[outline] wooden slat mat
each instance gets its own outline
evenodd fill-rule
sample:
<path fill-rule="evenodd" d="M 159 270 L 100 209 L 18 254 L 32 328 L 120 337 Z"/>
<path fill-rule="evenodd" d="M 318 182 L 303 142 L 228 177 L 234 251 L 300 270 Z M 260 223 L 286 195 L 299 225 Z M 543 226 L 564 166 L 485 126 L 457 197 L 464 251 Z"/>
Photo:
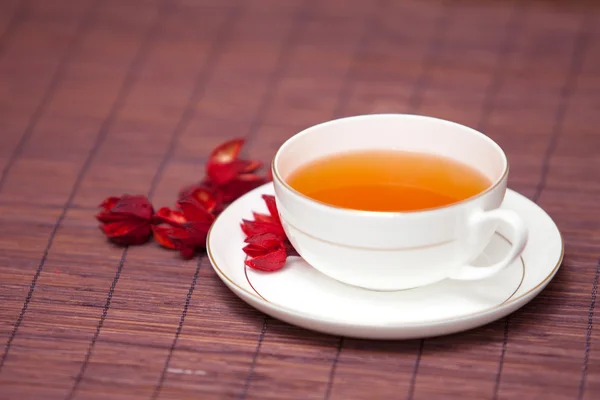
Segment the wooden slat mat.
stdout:
<path fill-rule="evenodd" d="M 1 0 L 0 5 L 0 369 L 0 399 L 520 399 L 598 399 L 600 394 L 600 312 L 595 312 L 600 256 L 600 7 L 593 1 L 484 0 Z M 538 298 L 509 317 L 473 331 L 423 341 L 383 342 L 344 339 L 309 332 L 266 317 L 239 300 L 220 282 L 204 256 L 188 262 L 154 244 L 124 250 L 108 244 L 93 219 L 97 204 L 106 196 L 127 193 L 149 194 L 156 206 L 171 205 L 179 188 L 200 178 L 207 153 L 219 142 L 242 135 L 248 139 L 247 155 L 268 162 L 281 142 L 302 128 L 339 116 L 379 112 L 412 112 L 447 118 L 482 130 L 504 147 L 511 161 L 510 186 L 539 203 L 557 222 L 566 242 L 566 256 L 559 274 Z"/>

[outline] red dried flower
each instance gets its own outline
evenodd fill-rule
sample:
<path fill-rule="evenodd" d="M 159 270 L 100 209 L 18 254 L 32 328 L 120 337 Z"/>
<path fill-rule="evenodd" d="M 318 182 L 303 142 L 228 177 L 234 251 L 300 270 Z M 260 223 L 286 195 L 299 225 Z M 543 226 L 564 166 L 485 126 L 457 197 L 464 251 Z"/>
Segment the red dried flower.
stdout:
<path fill-rule="evenodd" d="M 220 145 L 212 151 L 206 166 L 207 177 L 214 185 L 222 185 L 233 180 L 236 176 L 254 172 L 263 165 L 260 161 L 252 160 L 239 160 L 238 156 L 245 141 L 244 139 L 233 139 Z"/>
<path fill-rule="evenodd" d="M 180 210 L 174 210 L 164 207 L 157 212 L 154 219 L 157 224 L 153 228 L 155 240 L 164 247 L 178 250 L 184 258 L 188 259 L 192 257 L 199 248 L 205 248 L 205 244 L 208 231 L 215 218 L 214 215 L 207 210 L 206 205 L 213 207 L 217 204 L 212 198 L 205 197 L 204 194 L 199 196 L 197 192 L 190 192 L 179 200 L 177 204 Z"/>
<path fill-rule="evenodd" d="M 230 203 L 246 193 L 260 186 L 268 181 L 267 178 L 257 175 L 256 171 L 262 166 L 262 162 L 255 160 L 243 160 L 238 158 L 239 154 L 244 143 L 244 139 L 233 139 L 222 144 L 212 151 L 206 165 L 206 177 L 197 184 L 182 189 L 180 193 L 180 197 L 197 190 L 210 193 L 213 199 L 217 203 L 212 207 L 208 206 L 209 211 L 215 214 L 219 214 L 223 209 L 225 204 Z"/>
<path fill-rule="evenodd" d="M 179 199 L 187 198 L 190 197 L 195 199 L 209 212 L 216 214 L 220 213 L 223 209 L 223 195 L 218 191 L 204 185 L 192 185 L 181 190 L 179 194 Z"/>
<path fill-rule="evenodd" d="M 275 271 L 281 269 L 285 264 L 287 257 L 297 255 L 297 253 L 287 237 L 283 229 L 277 208 L 275 197 L 271 195 L 263 195 L 262 197 L 266 204 L 270 215 L 253 212 L 254 220 L 242 220 L 241 228 L 247 237 L 245 241 L 247 244 L 243 250 L 248 256 L 245 261 L 245 265 L 258 270 L 267 271 Z"/>
<path fill-rule="evenodd" d="M 154 210 L 152 205 L 145 196 L 139 195 L 134 196 L 126 195 L 119 197 L 108 197 L 99 205 L 103 210 L 96 215 L 96 219 L 102 223 L 100 227 L 103 232 L 109 239 L 118 244 L 123 245 L 138 245 L 147 242 L 152 232 L 151 226 Z"/>
<path fill-rule="evenodd" d="M 274 196 L 268 195 L 261 196 L 267 205 L 269 211 L 269 215 L 253 212 L 254 221 L 242 219 L 241 230 L 248 236 L 252 236 L 264 233 L 272 233 L 285 239 L 286 235 L 281 224 L 276 205 Z"/>
<path fill-rule="evenodd" d="M 249 257 L 245 260 L 245 264 L 254 269 L 271 272 L 281 269 L 285 264 L 287 257 L 286 247 L 282 238 L 272 233 L 264 233 L 248 237 L 244 242 L 249 243 L 242 249 Z"/>
<path fill-rule="evenodd" d="M 185 188 L 180 191 L 176 209 L 164 207 L 155 212 L 147 198 L 143 196 L 108 197 L 100 206 L 104 209 L 95 217 L 102 223 L 101 227 L 104 233 L 114 242 L 126 245 L 141 244 L 146 242 L 153 233 L 157 242 L 164 247 L 177 250 L 186 258 L 191 258 L 198 249 L 205 247 L 206 236 L 217 214 L 223 210 L 224 206 L 251 190 L 267 182 L 267 179 L 256 174 L 262 163 L 256 160 L 245 160 L 238 158 L 245 139 L 234 139 L 220 145 L 212 151 L 206 166 L 206 176 L 197 184 Z M 249 239 L 261 254 L 257 253 L 256 268 L 270 269 L 274 263 L 278 265 L 281 254 L 273 246 L 279 248 L 282 244 L 287 254 L 293 250 L 282 229 L 276 212 L 269 205 L 270 215 L 255 214 L 256 221 L 245 221 L 243 228 L 248 235 L 252 236 L 258 233 L 272 233 L 281 239 L 281 243 L 265 241 L 254 243 L 255 239 Z M 274 254 L 265 258 L 265 253 Z"/>
<path fill-rule="evenodd" d="M 211 154 L 207 163 L 206 167 L 207 177 L 200 185 L 221 193 L 223 203 L 229 203 L 251 190 L 267 182 L 266 178 L 256 175 L 255 172 L 262 166 L 262 162 L 255 160 L 244 160 L 238 159 L 239 154 L 244 143 L 244 139 L 235 139 L 226 142 L 216 148 Z"/>

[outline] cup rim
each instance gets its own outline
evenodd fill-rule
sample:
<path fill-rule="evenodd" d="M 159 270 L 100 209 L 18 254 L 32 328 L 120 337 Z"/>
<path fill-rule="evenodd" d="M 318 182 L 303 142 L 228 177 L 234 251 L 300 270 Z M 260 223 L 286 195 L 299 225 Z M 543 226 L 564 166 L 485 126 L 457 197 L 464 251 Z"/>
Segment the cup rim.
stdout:
<path fill-rule="evenodd" d="M 504 182 L 509 172 L 509 167 L 506 155 L 501 147 L 493 140 L 488 136 L 473 128 L 452 121 L 430 116 L 415 114 L 391 113 L 380 113 L 378 114 L 366 114 L 337 118 L 313 125 L 300 131 L 289 138 L 279 147 L 274 156 L 271 163 L 271 170 L 273 179 L 278 181 L 282 186 L 293 194 L 315 205 L 335 212 L 356 213 L 368 216 L 401 216 L 418 215 L 436 212 L 469 203 L 491 192 Z M 317 129 L 325 126 L 350 120 L 380 118 L 383 117 L 404 117 L 420 119 L 432 119 L 444 123 L 457 126 L 467 130 L 483 138 L 497 150 L 501 156 L 503 163 L 503 170 L 501 175 L 489 186 L 484 190 L 468 198 L 446 205 L 432 208 L 410 211 L 377 211 L 352 209 L 334 205 L 317 200 L 298 191 L 289 185 L 281 176 L 278 170 L 277 163 L 283 151 L 301 137 L 308 134 Z"/>

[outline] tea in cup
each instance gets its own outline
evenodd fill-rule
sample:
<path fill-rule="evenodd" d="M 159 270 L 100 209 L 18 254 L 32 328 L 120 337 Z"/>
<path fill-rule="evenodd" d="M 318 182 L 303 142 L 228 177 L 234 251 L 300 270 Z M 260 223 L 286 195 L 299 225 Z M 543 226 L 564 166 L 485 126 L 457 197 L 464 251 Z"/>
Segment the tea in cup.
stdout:
<path fill-rule="evenodd" d="M 456 123 L 432 117 L 400 114 L 379 114 L 343 118 L 313 126 L 289 138 L 276 153 L 272 166 L 275 195 L 283 227 L 292 244 L 307 263 L 324 274 L 347 284 L 375 290 L 400 290 L 431 284 L 444 279 L 477 280 L 494 275 L 519 257 L 526 245 L 528 233 L 522 218 L 513 211 L 499 208 L 505 195 L 508 173 L 508 162 L 502 149 L 488 137 L 478 131 Z M 501 261 L 489 266 L 475 266 L 469 264 L 481 254 L 501 223 L 507 227 L 512 248 Z"/>

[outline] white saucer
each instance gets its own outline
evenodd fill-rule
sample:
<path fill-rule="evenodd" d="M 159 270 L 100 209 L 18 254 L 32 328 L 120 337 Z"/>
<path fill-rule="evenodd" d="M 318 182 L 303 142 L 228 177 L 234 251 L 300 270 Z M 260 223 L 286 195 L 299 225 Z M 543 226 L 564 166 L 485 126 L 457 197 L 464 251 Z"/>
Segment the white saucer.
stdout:
<path fill-rule="evenodd" d="M 554 222 L 539 206 L 516 192 L 508 190 L 502 207 L 514 210 L 524 218 L 529 229 L 529 240 L 521 259 L 493 277 L 474 282 L 447 280 L 421 288 L 392 292 L 379 292 L 346 285 L 323 275 L 298 257 L 290 257 L 284 268 L 275 272 L 261 272 L 245 267 L 243 249 L 245 237 L 240 228 L 242 218 L 252 219 L 252 211 L 268 213 L 261 194 L 273 194 L 273 185 L 268 183 L 248 193 L 230 205 L 214 222 L 207 239 L 207 251 L 214 269 L 223 282 L 238 296 L 252 306 L 273 317 L 298 326 L 321 332 L 349 337 L 376 339 L 398 339 L 421 338 L 453 333 L 483 325 L 505 316 L 523 306 L 543 290 L 559 269 L 563 255 L 563 240 Z M 492 262 L 508 251 L 510 244 L 503 238 L 501 228 L 486 249 L 481 259 L 482 263 Z"/>

